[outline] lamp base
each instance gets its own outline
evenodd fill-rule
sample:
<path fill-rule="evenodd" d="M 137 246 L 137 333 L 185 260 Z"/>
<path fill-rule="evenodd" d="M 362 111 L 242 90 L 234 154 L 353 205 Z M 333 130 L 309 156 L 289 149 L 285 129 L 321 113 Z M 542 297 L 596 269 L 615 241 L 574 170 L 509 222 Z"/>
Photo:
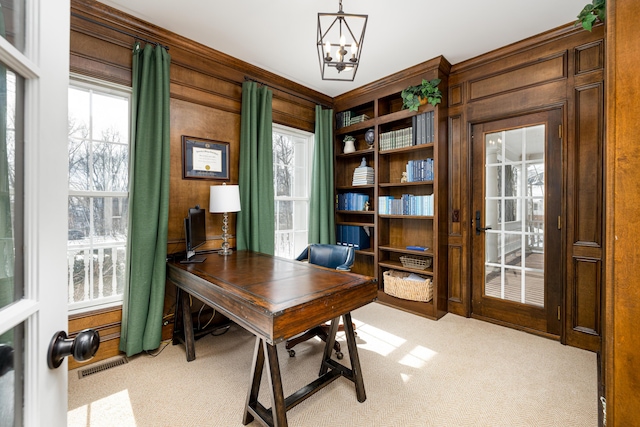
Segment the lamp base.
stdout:
<path fill-rule="evenodd" d="M 233 252 L 234 251 L 228 248 L 224 248 L 218 251 L 219 256 L 220 255 L 227 256 L 232 254 Z"/>

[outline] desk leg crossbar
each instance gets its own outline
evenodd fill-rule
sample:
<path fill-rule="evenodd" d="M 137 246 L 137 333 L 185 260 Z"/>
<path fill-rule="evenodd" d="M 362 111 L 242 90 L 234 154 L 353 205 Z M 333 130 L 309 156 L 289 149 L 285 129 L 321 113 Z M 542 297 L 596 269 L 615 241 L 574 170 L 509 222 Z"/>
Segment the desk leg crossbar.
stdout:
<path fill-rule="evenodd" d="M 328 338 L 325 346 L 320 370 L 318 378 L 286 398 L 284 396 L 281 379 L 281 375 L 276 347 L 257 337 L 254 352 L 254 361 L 251 372 L 251 383 L 246 402 L 246 409 L 243 419 L 243 424 L 247 425 L 256 418 L 265 426 L 276 427 L 287 427 L 287 421 L 286 412 L 341 376 L 345 377 L 355 384 L 357 400 L 362 403 L 366 400 L 366 396 L 350 313 L 342 314 L 350 360 L 351 369 L 331 359 L 331 355 L 339 322 L 339 317 L 332 320 Z M 271 409 L 267 409 L 257 400 L 265 361 L 272 405 Z"/>

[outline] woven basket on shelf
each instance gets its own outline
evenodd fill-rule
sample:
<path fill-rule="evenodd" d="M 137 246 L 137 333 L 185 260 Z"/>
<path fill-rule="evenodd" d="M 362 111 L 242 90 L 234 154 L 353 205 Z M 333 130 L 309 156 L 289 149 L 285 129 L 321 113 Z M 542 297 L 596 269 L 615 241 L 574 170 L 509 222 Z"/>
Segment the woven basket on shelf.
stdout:
<path fill-rule="evenodd" d="M 389 295 L 399 298 L 416 301 L 425 302 L 431 301 L 433 297 L 433 282 L 431 278 L 427 278 L 420 276 L 425 281 L 409 280 L 405 280 L 411 273 L 392 270 L 388 270 L 383 273 L 384 292 Z"/>
<path fill-rule="evenodd" d="M 406 256 L 402 256 L 399 258 L 404 268 L 409 268 L 423 270 L 431 266 L 432 262 L 432 258 L 428 257 L 427 258 L 415 257 Z"/>

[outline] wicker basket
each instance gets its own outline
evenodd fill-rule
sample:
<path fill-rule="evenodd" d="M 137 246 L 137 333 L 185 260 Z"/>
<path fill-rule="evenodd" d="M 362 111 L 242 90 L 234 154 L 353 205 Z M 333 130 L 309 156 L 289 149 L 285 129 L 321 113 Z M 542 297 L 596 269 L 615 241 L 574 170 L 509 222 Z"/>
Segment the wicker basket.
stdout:
<path fill-rule="evenodd" d="M 404 268 L 410 268 L 420 270 L 424 270 L 432 265 L 432 258 L 428 257 L 424 258 L 405 256 L 400 256 L 400 260 Z"/>
<path fill-rule="evenodd" d="M 426 302 L 431 301 L 433 297 L 433 282 L 431 278 L 427 278 L 420 276 L 425 281 L 409 280 L 405 280 L 411 273 L 392 270 L 388 270 L 383 273 L 384 292 L 389 295 L 399 298 L 415 301 Z"/>

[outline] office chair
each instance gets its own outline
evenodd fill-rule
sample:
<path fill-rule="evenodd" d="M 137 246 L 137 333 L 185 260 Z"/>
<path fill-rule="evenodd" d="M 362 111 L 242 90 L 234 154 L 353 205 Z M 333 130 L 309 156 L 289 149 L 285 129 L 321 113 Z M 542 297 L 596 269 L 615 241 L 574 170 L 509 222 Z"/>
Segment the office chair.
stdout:
<path fill-rule="evenodd" d="M 349 271 L 354 262 L 355 256 L 354 248 L 340 245 L 322 244 L 310 244 L 295 260 L 300 261 L 307 260 L 311 264 L 317 265 L 342 271 Z M 287 340 L 286 345 L 290 357 L 295 357 L 295 352 L 292 348 L 299 343 L 306 341 L 314 337 L 318 336 L 322 341 L 326 342 L 328 338 L 329 324 L 323 324 L 315 327 L 291 339 Z M 339 342 L 335 341 L 334 348 L 338 359 L 343 359 L 343 354 L 341 351 Z M 340 325 L 338 329 L 344 331 L 344 326 Z"/>

